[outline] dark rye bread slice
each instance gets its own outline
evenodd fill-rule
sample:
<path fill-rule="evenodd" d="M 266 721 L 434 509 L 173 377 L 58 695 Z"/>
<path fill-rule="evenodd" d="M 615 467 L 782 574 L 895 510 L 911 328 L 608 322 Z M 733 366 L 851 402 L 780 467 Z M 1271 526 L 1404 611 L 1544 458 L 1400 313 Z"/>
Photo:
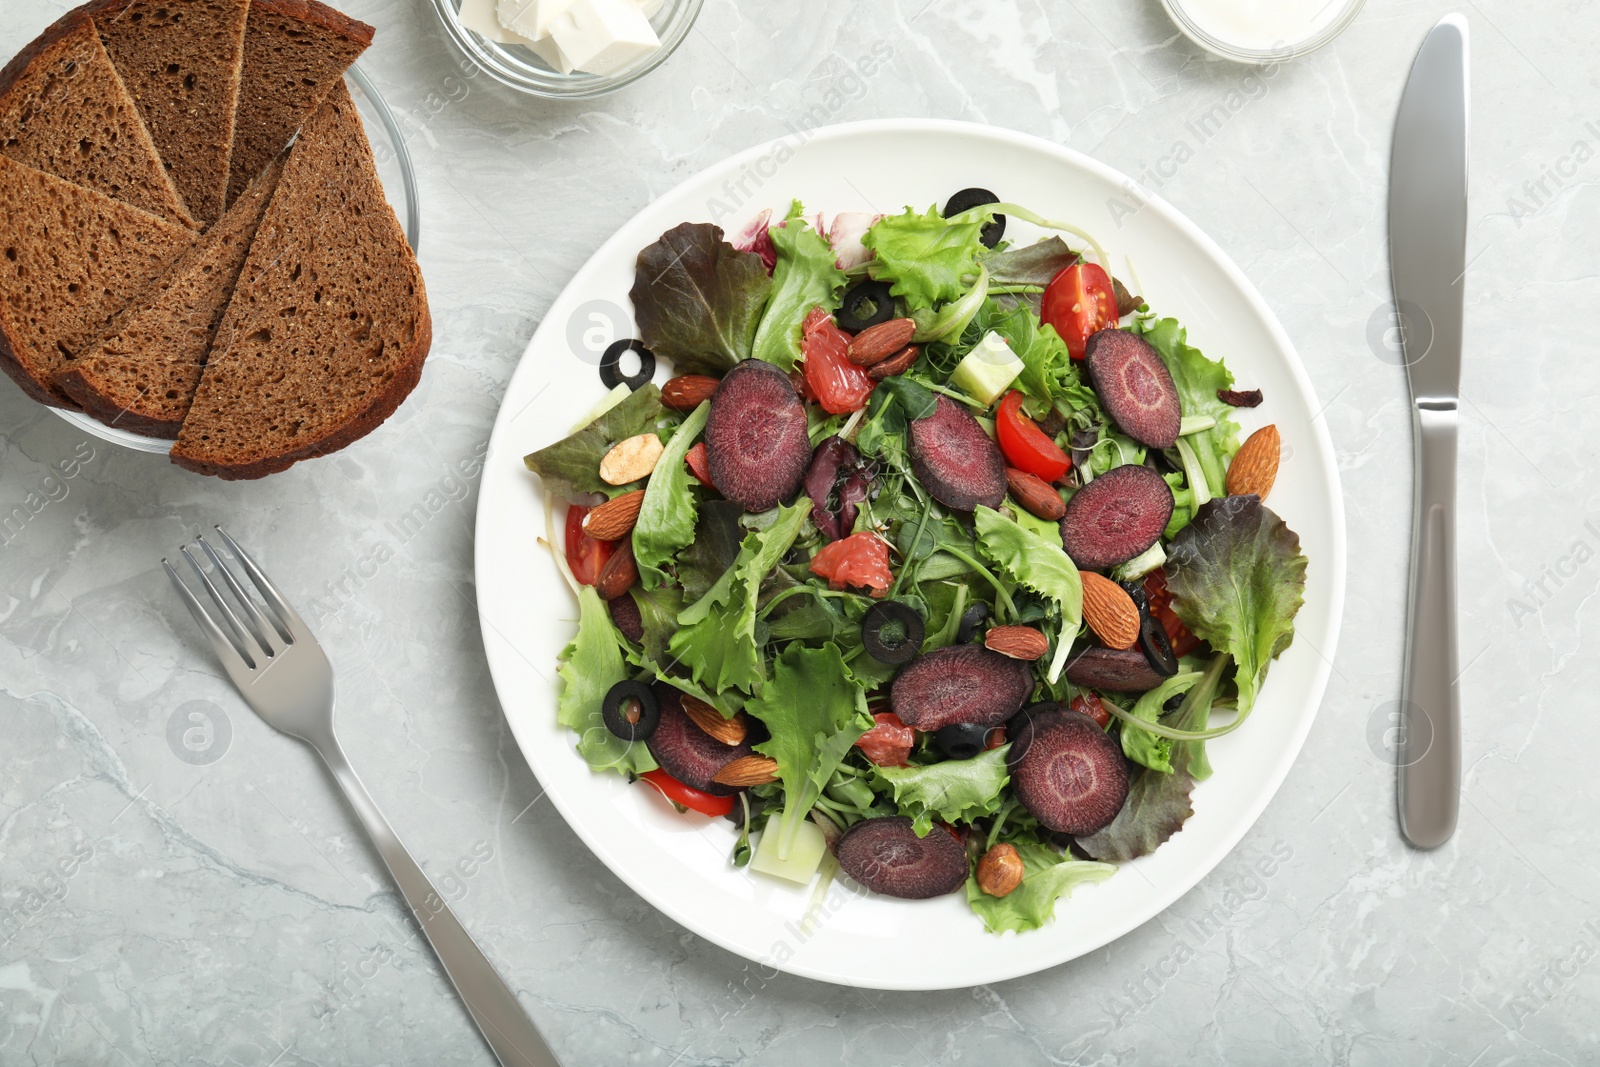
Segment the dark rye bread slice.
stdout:
<path fill-rule="evenodd" d="M 170 180 L 137 108 L 108 57 L 91 18 L 77 10 L 58 20 L 0 71 L 0 152 L 33 168 L 54 174 L 183 225 L 195 226 Z"/>
<path fill-rule="evenodd" d="M 205 225 L 222 216 L 228 185 L 228 164 L 242 63 L 242 47 L 249 0 L 94 0 L 83 8 L 94 17 L 105 47 L 141 113 L 173 182 L 192 216 Z"/>
<path fill-rule="evenodd" d="M 104 338 L 88 347 L 56 374 L 55 383 L 87 413 L 110 426 L 153 437 L 175 439 L 201 377 L 202 366 L 282 170 L 282 159 L 264 171 L 216 225 L 112 320 Z"/>
<path fill-rule="evenodd" d="M 371 44 L 374 28 L 313 0 L 254 0 L 250 7 L 244 41 L 243 64 L 230 165 L 228 200 L 230 204 L 262 169 L 281 152 L 304 122 L 317 110 L 350 65 Z"/>
<path fill-rule="evenodd" d="M 53 382 L 68 357 L 101 336 L 112 318 L 195 241 L 194 231 L 79 185 L 28 167 L 0 154 L 0 366 L 30 397 L 59 407 L 75 406 Z"/>
<path fill-rule="evenodd" d="M 358 114 L 342 83 L 300 132 L 244 267 L 171 456 L 179 466 L 228 479 L 255 478 L 286 469 L 298 460 L 338 450 L 380 425 L 417 384 L 433 336 L 422 276 L 401 228 L 385 198 Z"/>

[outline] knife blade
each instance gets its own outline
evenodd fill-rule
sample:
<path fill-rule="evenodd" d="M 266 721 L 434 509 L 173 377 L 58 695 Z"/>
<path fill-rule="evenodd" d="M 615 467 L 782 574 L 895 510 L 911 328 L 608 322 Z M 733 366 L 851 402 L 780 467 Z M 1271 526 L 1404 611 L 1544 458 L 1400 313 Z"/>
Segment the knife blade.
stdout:
<path fill-rule="evenodd" d="M 1469 37 L 1466 21 L 1460 14 L 1450 14 L 1435 25 L 1420 48 L 1403 94 L 1394 130 L 1389 191 L 1390 256 L 1396 316 L 1411 394 L 1416 468 L 1413 536 L 1399 753 L 1398 807 L 1402 833 L 1416 848 L 1433 848 L 1450 839 L 1457 821 L 1460 783 L 1460 734 L 1456 626 L 1455 567 L 1456 460 L 1466 258 Z"/>

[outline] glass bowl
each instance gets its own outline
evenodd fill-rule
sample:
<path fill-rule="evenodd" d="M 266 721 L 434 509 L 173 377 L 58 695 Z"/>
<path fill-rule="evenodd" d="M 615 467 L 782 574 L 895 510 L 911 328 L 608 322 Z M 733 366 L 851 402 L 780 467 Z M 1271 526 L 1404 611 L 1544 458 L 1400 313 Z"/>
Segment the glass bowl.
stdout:
<path fill-rule="evenodd" d="M 665 62 L 685 40 L 702 8 L 703 0 L 666 0 L 650 19 L 662 47 L 612 74 L 598 75 L 577 71 L 565 75 L 553 69 L 524 45 L 494 42 L 465 27 L 460 15 L 461 0 L 432 0 L 449 37 L 468 58 L 497 81 L 531 95 L 552 99 L 577 100 L 603 96 L 631 84 Z"/>
<path fill-rule="evenodd" d="M 347 70 L 346 80 L 368 133 L 380 177 L 389 201 L 394 207 L 413 250 L 418 249 L 420 236 L 420 211 L 416 180 L 408 148 L 390 109 L 368 76 L 356 65 Z M 132 450 L 167 455 L 174 443 L 170 440 L 139 435 L 105 424 L 83 412 L 51 408 L 57 415 L 94 437 Z"/>
<path fill-rule="evenodd" d="M 1214 18 L 1208 18 L 1204 10 L 1207 5 L 1203 0 L 1162 0 L 1163 7 L 1180 31 L 1194 43 L 1218 56 L 1237 62 L 1256 65 L 1269 65 L 1312 52 L 1330 42 L 1347 28 L 1360 12 L 1366 0 L 1329 0 L 1309 19 L 1303 34 L 1293 39 L 1264 40 L 1264 34 L 1252 40 L 1242 33 L 1231 34 Z"/>

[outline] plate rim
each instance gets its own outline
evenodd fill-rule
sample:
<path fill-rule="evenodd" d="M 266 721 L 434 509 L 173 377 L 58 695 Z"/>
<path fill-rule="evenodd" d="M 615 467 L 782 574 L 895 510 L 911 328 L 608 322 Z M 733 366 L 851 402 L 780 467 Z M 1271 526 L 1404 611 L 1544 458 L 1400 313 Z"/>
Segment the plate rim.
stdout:
<path fill-rule="evenodd" d="M 1330 492 L 1326 501 L 1330 514 L 1326 650 L 1319 650 L 1305 697 L 1310 705 L 1264 780 L 1265 787 L 1200 861 L 1144 908 L 1132 909 L 1097 936 L 1097 944 L 1064 956 L 1025 961 L 1021 968 L 978 972 L 960 983 L 920 980 L 910 975 L 900 981 L 851 979 L 793 959 L 778 962 L 750 955 L 746 949 L 653 893 L 620 862 L 605 842 L 587 836 L 559 792 L 545 791 L 574 834 L 617 877 L 648 904 L 689 931 L 740 958 L 804 978 L 831 984 L 896 991 L 928 991 L 959 988 L 1027 977 L 1067 963 L 1102 948 L 1169 910 L 1230 855 L 1272 802 L 1299 757 L 1323 704 L 1341 631 L 1347 582 L 1347 522 L 1336 456 L 1326 422 L 1313 415 L 1309 427 Z M 1296 348 L 1263 295 L 1215 240 L 1168 201 L 1115 168 L 1074 149 L 1039 136 L 988 124 L 955 119 L 893 118 L 837 123 L 807 131 L 799 145 L 864 135 L 906 134 L 977 136 L 1051 157 L 1124 189 L 1137 190 L 1142 210 L 1153 210 L 1192 241 L 1223 273 L 1260 319 L 1310 410 L 1318 411 L 1317 394 Z M 793 133 L 761 142 L 702 166 L 622 220 L 615 232 L 595 249 L 550 303 L 550 310 L 558 306 L 591 263 L 613 255 L 633 221 L 710 172 L 734 171 L 796 140 Z M 497 445 L 518 412 L 507 413 L 506 399 L 548 331 L 557 331 L 547 310 L 510 375 L 495 416 L 485 463 L 502 451 Z M 487 618 L 479 598 L 478 612 L 486 659 L 502 711 L 526 763 L 537 779 L 515 717 L 506 711 L 496 665 L 502 654 L 491 634 L 509 643 Z M 480 489 L 474 521 L 474 577 L 480 589 L 493 577 L 483 574 L 489 496 Z"/>

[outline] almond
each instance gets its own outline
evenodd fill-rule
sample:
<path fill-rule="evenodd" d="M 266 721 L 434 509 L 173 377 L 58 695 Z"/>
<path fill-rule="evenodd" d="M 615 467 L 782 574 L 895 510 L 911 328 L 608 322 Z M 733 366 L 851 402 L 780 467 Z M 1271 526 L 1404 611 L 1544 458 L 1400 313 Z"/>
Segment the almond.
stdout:
<path fill-rule="evenodd" d="M 680 701 L 681 707 L 688 717 L 703 731 L 726 745 L 735 746 L 743 743 L 748 733 L 747 720 L 743 712 L 739 712 L 731 719 L 725 718 L 714 707 L 691 695 L 683 694 Z"/>
<path fill-rule="evenodd" d="M 1131 648 L 1139 638 L 1141 620 L 1139 610 L 1129 594 L 1117 583 L 1101 575 L 1091 572 L 1081 572 L 1083 598 L 1082 605 L 1084 619 L 1094 633 L 1107 647 L 1122 650 Z"/>
<path fill-rule="evenodd" d="M 733 787 L 746 787 L 766 784 L 777 779 L 777 762 L 771 758 L 759 755 L 747 755 L 736 759 L 724 766 L 711 780 L 716 783 Z"/>
<path fill-rule="evenodd" d="M 704 375 L 680 375 L 669 380 L 661 387 L 660 401 L 665 407 L 684 412 L 692 411 L 705 401 L 710 400 L 720 383 L 718 379 Z"/>
<path fill-rule="evenodd" d="M 590 510 L 583 518 L 582 526 L 584 533 L 593 538 L 604 541 L 615 541 L 629 535 L 639 516 L 645 494 L 645 490 L 634 490 L 622 494 Z"/>
<path fill-rule="evenodd" d="M 922 350 L 916 345 L 908 345 L 898 353 L 870 367 L 867 371 L 868 377 L 874 381 L 880 381 L 902 373 L 910 368 L 917 360 Z"/>
<path fill-rule="evenodd" d="M 1049 648 L 1049 642 L 1045 635 L 1034 627 L 1015 625 L 992 627 L 986 633 L 984 643 L 989 649 L 1015 659 L 1029 661 L 1037 660 L 1046 654 Z"/>
<path fill-rule="evenodd" d="M 993 846 L 985 853 L 977 865 L 976 876 L 979 888 L 987 895 L 1003 898 L 1019 886 L 1024 877 L 1024 865 L 1015 847 L 1007 842 Z"/>
<path fill-rule="evenodd" d="M 847 348 L 847 358 L 857 366 L 871 366 L 904 349 L 910 342 L 916 331 L 916 323 L 908 318 L 896 318 L 870 327 L 855 335 Z"/>
<path fill-rule="evenodd" d="M 1280 461 L 1280 435 L 1275 425 L 1268 425 L 1252 433 L 1232 459 L 1226 477 L 1226 490 L 1228 495 L 1254 495 L 1264 500 L 1274 485 Z"/>
<path fill-rule="evenodd" d="M 1059 520 L 1065 515 L 1065 505 L 1059 493 L 1046 482 L 1034 474 L 1007 467 L 1006 472 L 1007 486 L 1014 499 L 1029 512 L 1042 519 Z"/>
<path fill-rule="evenodd" d="M 595 590 L 603 600 L 612 600 L 624 594 L 637 582 L 639 575 L 630 537 L 619 542 L 616 549 L 602 567 L 595 581 Z"/>
<path fill-rule="evenodd" d="M 625 485 L 649 476 L 664 450 L 664 445 L 657 434 L 651 432 L 633 436 L 615 444 L 601 460 L 599 471 L 601 478 L 608 484 L 615 486 Z"/>

